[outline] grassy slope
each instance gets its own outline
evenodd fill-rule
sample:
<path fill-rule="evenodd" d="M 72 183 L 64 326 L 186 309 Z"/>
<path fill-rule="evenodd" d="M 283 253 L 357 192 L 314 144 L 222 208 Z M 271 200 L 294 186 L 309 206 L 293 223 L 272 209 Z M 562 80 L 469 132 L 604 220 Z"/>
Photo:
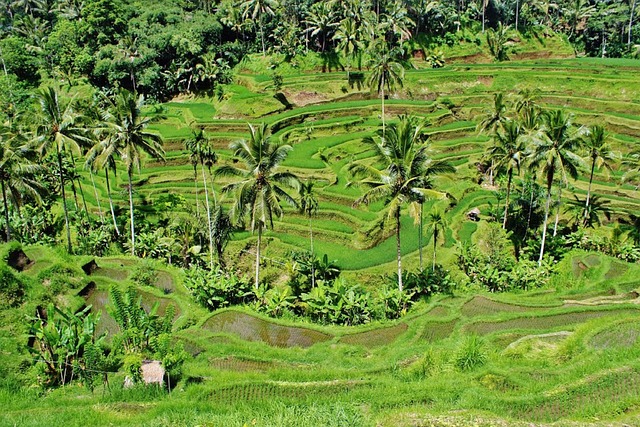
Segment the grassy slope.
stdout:
<path fill-rule="evenodd" d="M 111 391 L 96 390 L 93 394 L 81 387 L 72 386 L 37 397 L 27 390 L 14 394 L 0 387 L 0 425 L 40 426 L 45 425 L 238 425 L 282 426 L 343 425 L 365 426 L 454 425 L 570 425 L 607 420 L 606 425 L 639 423 L 640 386 L 640 315 L 634 290 L 639 287 L 640 267 L 598 255 L 574 252 L 561 263 L 561 274 L 549 289 L 502 295 L 458 291 L 455 297 L 440 297 L 421 304 L 405 318 L 395 323 L 354 328 L 317 326 L 288 320 L 270 320 L 241 309 L 210 314 L 190 302 L 178 271 L 158 265 L 163 282 L 143 289 L 146 302 L 165 300 L 178 306 L 181 315 L 176 322 L 177 335 L 195 357 L 186 363 L 184 376 L 169 396 L 149 390 L 121 390 L 122 374 L 110 376 Z M 127 285 L 130 275 L 143 261 L 125 257 L 96 259 L 101 269 L 89 278 L 77 268 L 88 258 L 65 256 L 42 246 L 24 249 L 35 263 L 27 272 L 17 274 L 33 279 L 29 296 L 40 294 L 48 267 L 58 264 L 75 271 L 70 278 L 75 287 L 54 297 L 60 304 L 78 307 L 85 298 L 76 295 L 89 280 L 96 281 L 98 292 L 113 284 Z M 24 326 L 19 319 L 32 308 L 28 304 L 20 308 L 0 311 L 4 320 L 0 329 L 0 365 L 18 372 L 22 360 L 29 357 L 24 351 Z M 455 364 L 472 330 L 482 335 L 485 364 L 462 372 Z M 320 341 L 310 347 L 296 347 L 315 339 Z M 105 300 L 96 299 L 94 308 L 104 307 Z M 161 289 L 171 287 L 168 295 Z"/>

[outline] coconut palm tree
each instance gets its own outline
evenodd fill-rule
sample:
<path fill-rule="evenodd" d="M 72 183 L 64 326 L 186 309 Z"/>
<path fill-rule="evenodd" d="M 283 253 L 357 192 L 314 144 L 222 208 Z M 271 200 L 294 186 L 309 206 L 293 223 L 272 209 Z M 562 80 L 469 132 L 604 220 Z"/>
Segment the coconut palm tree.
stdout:
<path fill-rule="evenodd" d="M 295 175 L 287 171 L 278 173 L 278 168 L 291 150 L 291 146 L 271 141 L 270 130 L 264 123 L 256 127 L 249 125 L 250 139 L 237 141 L 231 144 L 230 148 L 234 151 L 234 155 L 243 162 L 245 166 L 237 167 L 227 165 L 219 167 L 215 172 L 215 176 L 222 177 L 233 177 L 239 179 L 221 188 L 224 193 L 235 193 L 232 215 L 239 219 L 247 215 L 250 216 L 251 230 L 258 233 L 256 253 L 255 274 L 254 287 L 258 289 L 259 283 L 260 249 L 262 232 L 265 227 L 273 228 L 273 217 L 283 217 L 282 201 L 292 206 L 297 206 L 296 200 L 286 192 L 285 188 L 298 190 L 300 186 L 300 181 Z"/>
<path fill-rule="evenodd" d="M 367 205 L 375 201 L 384 200 L 387 207 L 387 212 L 381 221 L 383 225 L 389 222 L 393 222 L 395 230 L 399 289 L 403 290 L 400 231 L 401 225 L 400 219 L 402 206 L 411 202 L 431 198 L 442 198 L 447 197 L 442 193 L 431 189 L 431 183 L 428 178 L 429 168 L 433 166 L 427 146 L 423 144 L 423 128 L 414 118 L 406 116 L 400 116 L 398 123 L 391 125 L 385 138 L 380 130 L 378 138 L 368 137 L 362 140 L 375 151 L 376 163 L 353 162 L 348 168 L 349 172 L 358 180 L 348 184 L 369 188 L 366 192 L 355 201 L 354 205 L 363 204 Z"/>
<path fill-rule="evenodd" d="M 341 50 L 347 60 L 347 79 L 349 79 L 349 75 L 351 68 L 351 59 L 355 57 L 358 61 L 358 69 L 360 69 L 360 59 L 362 48 L 362 43 L 360 40 L 360 32 L 354 19 L 350 18 L 345 18 L 339 24 L 332 39 L 338 41 L 338 49 Z"/>
<path fill-rule="evenodd" d="M 2 193 L 3 203 L 5 218 L 5 232 L 7 241 L 12 240 L 9 213 L 9 207 L 8 203 L 9 193 L 16 207 L 20 204 L 24 194 L 28 195 L 38 202 L 42 202 L 38 191 L 43 187 L 33 178 L 34 173 L 42 172 L 43 168 L 33 163 L 30 159 L 32 153 L 32 149 L 27 142 L 22 139 L 20 135 L 7 126 L 0 125 L 0 186 Z"/>
<path fill-rule="evenodd" d="M 86 158 L 85 167 L 92 171 L 97 171 L 101 169 L 105 170 L 106 187 L 109 201 L 110 209 L 115 231 L 118 236 L 120 235 L 119 229 L 117 224 L 111 190 L 111 186 L 109 176 L 109 170 L 112 170 L 115 177 L 117 171 L 116 160 L 119 155 L 118 141 L 110 137 L 108 133 L 103 133 L 104 129 L 97 129 L 98 133 L 97 135 L 99 139 L 87 153 Z"/>
<path fill-rule="evenodd" d="M 144 104 L 144 97 L 135 94 L 125 89 L 120 89 L 113 103 L 114 108 L 107 117 L 107 132 L 114 154 L 117 154 L 123 163 L 127 172 L 130 215 L 131 247 L 131 254 L 135 257 L 135 231 L 133 209 L 133 175 L 134 169 L 140 170 L 141 158 L 143 152 L 156 159 L 164 159 L 164 151 L 162 147 L 162 139 L 159 135 L 148 132 L 147 129 L 153 118 L 141 116 L 141 109 Z"/>
<path fill-rule="evenodd" d="M 306 214 L 309 219 L 310 242 L 311 262 L 311 267 L 312 287 L 315 287 L 315 275 L 314 268 L 315 260 L 313 243 L 313 239 L 312 216 L 317 213 L 319 204 L 313 188 L 315 183 L 311 180 L 307 180 L 306 182 L 301 182 L 299 193 L 299 207 L 300 213 Z"/>
<path fill-rule="evenodd" d="M 336 18 L 337 16 L 334 12 L 330 2 L 318 2 L 312 6 L 307 15 L 305 22 L 308 31 L 312 37 L 316 37 L 320 40 L 321 52 L 324 53 L 326 49 L 326 41 L 332 29 L 338 25 Z"/>
<path fill-rule="evenodd" d="M 573 115 L 568 115 L 562 110 L 553 110 L 543 114 L 543 123 L 540 133 L 534 140 L 530 156 L 530 164 L 532 168 L 539 169 L 544 177 L 547 191 L 541 248 L 538 262 L 541 264 L 544 253 L 548 219 L 551 200 L 551 190 L 556 173 L 560 174 L 563 182 L 567 183 L 567 174 L 575 179 L 578 174 L 578 167 L 583 161 L 574 151 L 578 148 L 580 139 L 586 132 L 585 128 L 576 129 L 573 124 Z"/>
<path fill-rule="evenodd" d="M 266 53 L 264 35 L 264 18 L 266 15 L 273 16 L 275 15 L 275 10 L 279 5 L 277 0 L 246 0 L 239 5 L 243 12 L 242 13 L 244 19 L 250 18 L 255 21 L 257 20 L 260 28 L 263 57 Z"/>
<path fill-rule="evenodd" d="M 448 226 L 448 222 L 445 216 L 439 211 L 435 211 L 428 214 L 427 225 L 431 231 L 433 238 L 433 252 L 432 271 L 435 271 L 436 259 L 436 255 L 437 243 L 439 236 L 444 235 L 445 231 Z"/>
<path fill-rule="evenodd" d="M 210 268 L 213 269 L 213 253 L 214 255 L 213 244 L 214 246 L 211 208 L 209 200 L 207 181 L 205 173 L 205 167 L 209 167 L 217 161 L 217 156 L 211 146 L 210 142 L 206 136 L 203 128 L 192 130 L 192 136 L 185 141 L 185 146 L 190 152 L 191 161 L 194 166 L 194 174 L 196 171 L 198 162 L 201 166 L 203 183 L 205 192 L 205 200 L 207 217 L 209 244 L 210 262 Z"/>
<path fill-rule="evenodd" d="M 403 66 L 395 59 L 397 52 L 389 47 L 384 39 L 378 39 L 374 44 L 373 49 L 371 67 L 371 73 L 368 79 L 368 85 L 372 91 L 375 89 L 377 94 L 382 96 L 381 97 L 382 136 L 385 137 L 385 110 L 384 106 L 385 94 L 385 87 L 389 92 L 396 86 L 403 87 L 404 71 Z"/>
<path fill-rule="evenodd" d="M 607 135 L 604 127 L 600 125 L 594 125 L 589 130 L 589 134 L 585 137 L 583 147 L 587 152 L 587 156 L 591 161 L 591 166 L 589 182 L 587 195 L 585 203 L 585 219 L 587 214 L 590 202 L 592 184 L 595 168 L 603 168 L 608 171 L 612 171 L 612 163 L 616 158 L 615 154 L 611 151 L 610 145 L 607 142 Z"/>
<path fill-rule="evenodd" d="M 507 107 L 502 93 L 500 92 L 494 94 L 492 107 L 484 110 L 483 114 L 480 117 L 476 129 L 479 132 L 487 132 L 494 135 L 502 126 L 507 119 L 506 113 Z M 492 160 L 490 168 L 490 185 L 493 186 L 494 182 L 494 172 L 495 166 L 493 160 Z"/>
<path fill-rule="evenodd" d="M 86 132 L 82 117 L 73 110 L 72 101 L 62 101 L 57 91 L 52 86 L 41 90 L 38 94 L 39 107 L 37 120 L 38 122 L 35 141 L 41 153 L 54 152 L 57 160 L 65 221 L 68 249 L 71 254 L 72 250 L 69 217 L 66 201 L 65 181 L 63 171 L 63 157 L 68 151 L 80 153 L 82 145 L 89 145 L 91 141 Z"/>
<path fill-rule="evenodd" d="M 488 148 L 486 155 L 491 161 L 497 169 L 506 168 L 507 176 L 507 185 L 504 216 L 503 217 L 503 229 L 506 229 L 510 199 L 510 195 L 514 170 L 519 173 L 522 163 L 524 159 L 526 146 L 523 140 L 523 128 L 517 121 L 511 120 L 507 120 L 503 125 L 503 131 L 499 130 L 495 132 L 492 144 Z"/>

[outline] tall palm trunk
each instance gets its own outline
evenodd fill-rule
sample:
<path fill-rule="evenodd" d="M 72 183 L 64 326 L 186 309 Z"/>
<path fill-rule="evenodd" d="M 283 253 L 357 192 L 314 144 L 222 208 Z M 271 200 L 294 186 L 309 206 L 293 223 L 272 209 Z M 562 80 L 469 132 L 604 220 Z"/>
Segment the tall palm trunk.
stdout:
<path fill-rule="evenodd" d="M 557 231 L 559 220 L 560 207 L 561 201 L 561 197 L 562 189 L 560 186 L 557 198 L 557 203 L 555 219 L 553 237 L 557 236 Z"/>
<path fill-rule="evenodd" d="M 6 240 L 7 242 L 11 240 L 10 222 L 9 215 L 7 199 L 5 184 L 5 180 L 1 178 L 0 177 L 0 182 L 2 190 L 3 201 L 5 217 L 5 226 Z"/>
<path fill-rule="evenodd" d="M 65 223 L 67 239 L 69 253 L 72 253 L 73 249 L 72 249 L 70 229 L 69 218 L 68 211 L 66 203 L 66 194 L 65 190 L 64 179 L 62 171 L 62 154 L 58 148 L 57 151 L 57 156 L 59 171 L 59 176 L 61 187 L 62 201 L 65 219 Z"/>
<path fill-rule="evenodd" d="M 543 225 L 543 232 L 541 246 L 538 263 L 539 267 L 541 265 L 544 253 L 547 229 L 547 224 L 549 213 L 551 197 L 551 184 L 549 183 L 547 187 L 547 193 L 545 211 L 545 215 Z"/>
<path fill-rule="evenodd" d="M 397 256 L 398 278 L 398 285 L 401 292 L 403 291 L 402 273 L 401 252 L 401 246 L 400 233 L 401 229 L 400 214 L 400 209 L 398 208 L 396 212 L 396 242 Z"/>
<path fill-rule="evenodd" d="M 135 257 L 135 238 L 134 217 L 133 204 L 132 181 L 132 172 L 130 169 L 128 172 L 128 190 L 129 194 L 130 216 L 130 220 L 131 242 L 131 255 Z"/>
<path fill-rule="evenodd" d="M 259 279 L 260 257 L 261 236 L 262 232 L 262 225 L 263 224 L 259 223 L 258 228 L 258 236 L 256 252 L 255 274 L 255 279 L 254 286 L 257 291 L 259 284 Z"/>
<path fill-rule="evenodd" d="M 382 120 L 382 134 L 383 140 L 385 137 L 385 107 L 384 102 L 385 98 L 384 85 L 384 73 L 382 79 L 382 84 L 381 88 L 382 88 L 381 92 L 382 98 L 381 102 Z"/>
<path fill-rule="evenodd" d="M 81 196 L 83 203 L 84 210 L 87 217 L 88 219 L 88 206 L 87 208 L 86 200 L 81 182 L 79 176 L 77 176 L 76 181 L 77 181 Z M 71 158 L 73 167 L 75 173 L 76 167 L 75 158 L 72 153 L 70 154 Z"/>
<path fill-rule="evenodd" d="M 508 172 L 508 176 L 507 191 L 506 195 L 505 208 L 503 222 L 503 229 L 506 229 L 508 215 L 508 211 L 510 200 L 511 183 L 512 183 L 513 168 L 510 168 Z"/>
<path fill-rule="evenodd" d="M 630 17 L 628 29 L 628 35 L 627 46 L 629 47 L 631 46 L 632 30 L 633 21 L 634 17 L 634 13 L 636 5 L 636 0 L 634 0 L 631 6 L 630 15 Z"/>
<path fill-rule="evenodd" d="M 315 286 L 315 260 L 313 242 L 313 236 L 312 219 L 310 214 L 309 216 L 309 220 L 310 240 L 311 260 L 312 288 L 316 287 Z"/>
<path fill-rule="evenodd" d="M 91 168 L 89 168 L 89 172 L 92 185 L 94 192 L 94 193 L 98 207 L 99 215 L 102 222 L 104 219 L 104 217 L 100 201 L 95 183 L 94 177 Z"/>
<path fill-rule="evenodd" d="M 589 182 L 588 189 L 587 198 L 586 196 L 585 212 L 584 216 L 587 217 L 587 211 L 589 206 L 590 200 L 590 196 L 593 178 L 594 174 L 595 166 L 596 159 L 594 158 L 592 162 L 592 164 Z"/>
<path fill-rule="evenodd" d="M 209 241 L 210 263 L 210 267 L 213 271 L 213 232 L 212 228 L 210 207 L 208 193 L 207 181 L 205 172 L 205 168 L 204 164 L 201 164 L 203 182 L 204 184 L 205 198 L 207 217 L 208 231 Z"/>
<path fill-rule="evenodd" d="M 115 230 L 117 235 L 119 236 L 120 234 L 117 223 L 112 199 L 111 190 L 109 179 L 108 166 L 105 170 L 106 182 L 107 190 L 111 213 Z"/>
<path fill-rule="evenodd" d="M 437 225 L 434 225 L 433 248 L 433 255 L 432 268 L 432 272 L 435 272 L 436 258 L 437 242 L 438 234 L 438 230 Z"/>
<path fill-rule="evenodd" d="M 264 58 L 266 55 L 265 43 L 264 38 L 264 26 L 263 19 L 262 14 L 259 20 L 261 32 L 261 40 L 263 56 Z"/>
<path fill-rule="evenodd" d="M 420 225 L 419 226 L 419 266 L 421 273 L 423 270 L 423 216 L 423 203 L 420 203 L 419 216 L 420 216 L 419 221 Z"/>
<path fill-rule="evenodd" d="M 199 207 L 198 188 L 198 187 L 197 166 L 194 166 L 194 179 L 195 189 L 196 209 L 196 215 L 199 219 L 200 214 L 199 213 Z"/>
<path fill-rule="evenodd" d="M 518 31 L 519 12 L 519 0 L 516 0 L 515 20 L 515 30 Z"/>

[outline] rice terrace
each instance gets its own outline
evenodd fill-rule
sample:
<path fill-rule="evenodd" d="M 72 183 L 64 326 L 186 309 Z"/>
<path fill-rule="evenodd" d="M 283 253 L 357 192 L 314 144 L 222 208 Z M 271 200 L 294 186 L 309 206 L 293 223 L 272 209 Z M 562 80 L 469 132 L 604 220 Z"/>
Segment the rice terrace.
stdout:
<path fill-rule="evenodd" d="M 636 0 L 437 0 L 431 1 L 197 0 L 26 0 L 0 3 L 0 426 L 640 426 L 640 24 Z"/>

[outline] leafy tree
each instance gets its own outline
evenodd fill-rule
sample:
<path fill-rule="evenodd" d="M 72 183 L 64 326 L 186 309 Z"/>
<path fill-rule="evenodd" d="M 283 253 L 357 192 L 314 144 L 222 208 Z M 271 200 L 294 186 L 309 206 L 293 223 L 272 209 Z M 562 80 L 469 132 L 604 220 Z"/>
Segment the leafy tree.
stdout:
<path fill-rule="evenodd" d="M 361 162 L 354 162 L 348 167 L 349 171 L 358 181 L 349 184 L 366 187 L 367 191 L 355 201 L 355 205 L 363 203 L 367 205 L 376 201 L 383 200 L 387 207 L 387 212 L 381 220 L 382 226 L 389 221 L 393 221 L 395 230 L 399 289 L 402 290 L 402 274 L 400 232 L 400 217 L 402 205 L 407 204 L 418 199 L 435 198 L 444 198 L 444 194 L 431 189 L 431 184 L 426 174 L 433 165 L 426 146 L 422 144 L 422 126 L 416 123 L 414 118 L 406 116 L 400 116 L 399 122 L 390 126 L 388 134 L 384 136 L 383 130 L 379 131 L 379 139 L 368 137 L 362 140 L 375 151 L 376 164 L 372 165 Z"/>
<path fill-rule="evenodd" d="M 523 139 L 523 130 L 521 126 L 517 121 L 509 120 L 503 123 L 503 132 L 497 131 L 495 132 L 492 145 L 487 149 L 487 155 L 491 160 L 492 164 L 497 168 L 506 168 L 507 172 L 507 187 L 505 205 L 505 209 L 503 219 L 503 228 L 506 229 L 514 168 L 518 173 L 525 156 L 525 145 Z"/>
<path fill-rule="evenodd" d="M 205 172 L 205 166 L 209 168 L 217 161 L 217 155 L 213 150 L 203 128 L 192 129 L 192 134 L 190 138 L 185 141 L 185 146 L 190 152 L 190 156 L 194 169 L 194 175 L 196 172 L 198 162 L 201 165 L 203 184 L 205 192 L 205 203 L 207 215 L 210 261 L 210 268 L 213 269 L 213 246 L 214 242 L 213 237 L 213 230 L 211 210 L 211 206 L 209 202 L 209 194 Z"/>
<path fill-rule="evenodd" d="M 43 188 L 34 177 L 35 174 L 42 172 L 42 168 L 31 161 L 32 155 L 32 147 L 10 128 L 0 124 L 0 187 L 2 191 L 3 204 L 5 217 L 5 232 L 7 241 L 12 240 L 11 227 L 9 215 L 8 196 L 7 192 L 9 192 L 15 206 L 19 206 L 22 202 L 24 196 L 27 196 L 38 202 L 43 202 L 38 191 Z"/>
<path fill-rule="evenodd" d="M 560 174 L 563 181 L 567 182 L 567 174 L 573 178 L 577 178 L 578 172 L 577 168 L 582 162 L 581 158 L 573 151 L 578 147 L 580 139 L 585 132 L 584 128 L 575 129 L 572 116 L 567 114 L 562 110 L 553 110 L 544 114 L 541 132 L 534 142 L 530 157 L 530 163 L 532 168 L 540 170 L 545 180 L 547 192 L 541 247 L 538 261 L 541 265 L 544 252 L 551 195 L 551 190 L 556 173 Z"/>
<path fill-rule="evenodd" d="M 339 24 L 332 39 L 338 41 L 338 47 L 342 52 L 347 60 L 347 79 L 349 79 L 349 73 L 351 69 L 351 59 L 355 57 L 358 61 L 358 69 L 361 69 L 360 59 L 363 47 L 360 38 L 360 33 L 354 19 L 348 18 L 344 18 Z"/>
<path fill-rule="evenodd" d="M 508 32 L 511 26 L 504 26 L 500 22 L 496 30 L 490 28 L 486 33 L 486 40 L 491 54 L 495 60 L 500 62 L 509 60 L 509 48 L 511 44 L 508 37 Z"/>
<path fill-rule="evenodd" d="M 427 225 L 431 231 L 431 233 L 433 236 L 433 258 L 432 271 L 435 272 L 436 262 L 436 255 L 437 243 L 439 236 L 444 235 L 445 232 L 448 226 L 448 222 L 446 218 L 441 211 L 434 211 L 429 213 L 427 219 Z"/>
<path fill-rule="evenodd" d="M 588 134 L 585 138 L 584 143 L 584 148 L 587 152 L 587 156 L 591 161 L 591 165 L 589 182 L 587 195 L 585 203 L 585 220 L 589 206 L 591 194 L 591 190 L 594 173 L 596 167 L 599 169 L 604 167 L 606 170 L 611 171 L 611 163 L 615 160 L 616 156 L 615 156 L 606 140 L 607 136 L 604 127 L 598 125 L 594 125 L 589 130 Z"/>
<path fill-rule="evenodd" d="M 236 218 L 242 218 L 248 214 L 250 218 L 252 232 L 257 231 L 258 237 L 256 249 L 255 279 L 254 286 L 257 290 L 259 283 L 260 251 L 262 231 L 266 227 L 273 228 L 273 216 L 282 217 L 283 210 L 279 202 L 283 201 L 293 206 L 297 206 L 295 199 L 285 191 L 285 187 L 297 190 L 300 186 L 299 179 L 293 174 L 289 172 L 277 172 L 278 167 L 286 158 L 292 148 L 288 145 L 280 144 L 271 140 L 270 131 L 265 123 L 257 127 L 249 125 L 250 135 L 250 141 L 244 140 L 233 143 L 230 148 L 234 151 L 234 155 L 244 163 L 244 167 L 222 166 L 215 171 L 215 176 L 226 177 L 234 177 L 239 180 L 223 187 L 222 191 L 226 193 L 234 193 L 234 203 L 232 213 Z"/>
<path fill-rule="evenodd" d="M 479 132 L 483 132 L 487 131 L 491 133 L 495 136 L 498 131 L 508 119 L 506 115 L 507 107 L 502 93 L 498 92 L 494 94 L 492 107 L 484 110 L 483 114 L 480 116 L 478 124 L 476 128 Z M 495 165 L 494 163 L 495 159 L 491 159 L 490 174 L 490 185 L 494 185 L 494 173 Z"/>
<path fill-rule="evenodd" d="M 246 19 L 251 17 L 255 22 L 256 18 L 260 27 L 263 57 L 266 53 L 264 35 L 264 18 L 266 15 L 273 16 L 275 15 L 275 10 L 279 5 L 278 0 L 246 0 L 239 5 L 243 12 L 243 17 Z"/>
<path fill-rule="evenodd" d="M 396 61 L 397 51 L 394 49 L 390 50 L 389 47 L 384 39 L 379 39 L 374 45 L 371 54 L 372 60 L 370 65 L 371 71 L 368 80 L 368 84 L 372 91 L 375 89 L 378 95 L 381 95 L 382 136 L 385 137 L 385 110 L 384 106 L 385 94 L 385 88 L 390 92 L 396 85 L 402 87 L 404 76 L 404 69 L 402 65 Z"/>
<path fill-rule="evenodd" d="M 299 203 L 299 208 L 300 212 L 308 216 L 309 220 L 310 242 L 310 251 L 312 259 L 315 258 L 313 244 L 313 237 L 312 216 L 318 213 L 318 202 L 313 188 L 315 183 L 311 180 L 307 180 L 306 182 L 301 182 L 300 186 L 299 195 L 300 200 Z M 315 278 L 314 263 L 311 263 L 311 269 L 312 287 L 315 287 Z"/>
<path fill-rule="evenodd" d="M 66 204 L 65 181 L 62 171 L 63 154 L 69 151 L 79 153 L 82 145 L 90 145 L 90 139 L 86 134 L 86 129 L 83 125 L 83 118 L 73 110 L 72 102 L 60 100 L 59 94 L 52 86 L 38 92 L 39 107 L 38 116 L 38 123 L 36 131 L 36 143 L 39 147 L 39 152 L 54 152 L 58 161 L 59 181 L 61 190 L 67 237 L 68 251 L 72 253 L 72 247 L 68 209 Z"/>
<path fill-rule="evenodd" d="M 38 357 L 37 361 L 43 363 L 51 385 L 63 385 L 72 381 L 74 377 L 79 378 L 90 376 L 96 367 L 90 363 L 89 355 L 94 353 L 89 349 L 98 349 L 102 344 L 105 335 L 97 336 L 96 331 L 99 315 L 90 313 L 91 305 L 83 310 L 75 313 L 68 309 L 64 310 L 50 304 L 46 311 L 46 317 L 38 316 L 32 319 L 29 334 L 35 341 L 35 345 L 31 349 Z"/>
<path fill-rule="evenodd" d="M 114 109 L 110 113 L 107 121 L 109 137 L 113 140 L 114 147 L 123 163 L 127 172 L 130 215 L 131 245 L 131 254 L 135 256 L 135 235 L 133 203 L 133 185 L 132 181 L 134 168 L 140 169 L 141 157 L 143 151 L 155 159 L 164 159 L 164 151 L 162 147 L 162 138 L 157 134 L 146 131 L 153 118 L 142 116 L 141 109 L 144 104 L 144 96 L 137 96 L 123 88 L 117 94 L 114 103 Z"/>

